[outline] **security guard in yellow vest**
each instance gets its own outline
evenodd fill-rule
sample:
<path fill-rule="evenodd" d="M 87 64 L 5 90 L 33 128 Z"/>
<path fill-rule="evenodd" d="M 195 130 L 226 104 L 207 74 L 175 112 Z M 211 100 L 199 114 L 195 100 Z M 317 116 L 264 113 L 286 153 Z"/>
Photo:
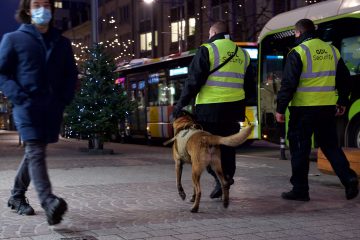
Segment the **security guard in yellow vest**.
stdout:
<path fill-rule="evenodd" d="M 216 135 L 227 136 L 235 133 L 240 130 L 239 121 L 243 121 L 245 117 L 245 99 L 255 101 L 256 95 L 256 83 L 250 65 L 250 58 L 248 53 L 243 49 L 237 46 L 229 37 L 226 24 L 222 22 L 216 22 L 211 27 L 209 31 L 209 41 L 204 44 L 199 48 L 190 65 L 189 74 L 179 100 L 174 108 L 173 115 L 175 117 L 179 116 L 183 107 L 188 105 L 195 98 L 195 113 L 198 123 L 201 124 L 204 130 Z M 229 147 L 221 146 L 221 152 L 222 166 L 225 176 L 231 185 L 234 182 L 233 177 L 235 173 L 235 148 Z M 209 197 L 214 198 L 221 197 L 222 193 L 220 183 L 212 170 L 208 168 L 209 173 L 213 175 L 216 180 L 216 187 Z M 233 54 L 235 56 L 223 66 L 220 65 L 224 62 Z M 219 65 L 221 67 L 216 70 Z"/>
<path fill-rule="evenodd" d="M 337 142 L 336 117 L 344 114 L 348 103 L 350 74 L 343 61 L 338 50 L 333 46 L 317 38 L 314 24 L 310 19 L 301 19 L 295 25 L 296 46 L 291 50 L 287 57 L 280 90 L 277 96 L 277 109 L 276 118 L 278 122 L 285 122 L 285 111 L 288 106 L 290 112 L 288 136 L 291 156 L 292 174 L 290 181 L 293 186 L 291 191 L 282 193 L 282 198 L 287 200 L 310 201 L 308 184 L 309 162 L 309 157 L 311 149 L 311 137 L 314 133 L 316 142 L 331 164 L 335 172 L 344 186 L 346 199 L 354 199 L 358 194 L 358 182 L 356 173 L 350 168 L 349 163 Z"/>

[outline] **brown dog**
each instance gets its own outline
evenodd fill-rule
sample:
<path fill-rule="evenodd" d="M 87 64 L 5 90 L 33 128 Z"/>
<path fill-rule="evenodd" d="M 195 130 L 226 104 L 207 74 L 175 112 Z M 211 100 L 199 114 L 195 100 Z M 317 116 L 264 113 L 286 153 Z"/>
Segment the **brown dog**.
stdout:
<path fill-rule="evenodd" d="M 221 182 L 223 195 L 223 205 L 226 209 L 229 204 L 229 185 L 224 177 L 221 166 L 220 149 L 219 145 L 223 145 L 235 147 L 244 142 L 250 134 L 254 126 L 249 126 L 242 129 L 240 132 L 230 136 L 224 137 L 213 135 L 208 132 L 201 130 L 201 126 L 195 123 L 190 115 L 185 115 L 176 119 L 173 123 L 175 137 L 164 143 L 164 145 L 174 141 L 173 148 L 173 157 L 175 162 L 176 178 L 177 188 L 180 196 L 184 201 L 186 195 L 182 186 L 181 181 L 182 171 L 184 162 L 192 164 L 192 178 L 194 189 L 193 195 L 191 201 L 194 202 L 190 212 L 198 212 L 201 195 L 200 180 L 201 173 L 209 164 L 213 170 L 214 170 Z"/>

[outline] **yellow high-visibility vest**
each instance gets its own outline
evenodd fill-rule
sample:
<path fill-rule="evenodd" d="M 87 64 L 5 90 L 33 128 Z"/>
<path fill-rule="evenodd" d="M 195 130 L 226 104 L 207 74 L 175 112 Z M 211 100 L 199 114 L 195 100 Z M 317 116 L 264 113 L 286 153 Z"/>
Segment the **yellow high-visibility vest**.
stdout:
<path fill-rule="evenodd" d="M 219 69 L 210 75 L 209 75 L 205 85 L 200 90 L 196 98 L 196 104 L 202 104 L 217 103 L 238 101 L 245 98 L 244 85 L 244 78 L 246 70 L 250 62 L 250 56 L 246 51 L 239 47 L 235 56 L 227 63 Z M 204 44 L 203 46 L 207 47 L 209 53 L 210 71 L 218 66 L 233 54 L 234 54 L 236 48 L 236 44 L 232 41 L 228 39 L 220 39 L 210 43 Z"/>
<path fill-rule="evenodd" d="M 299 53 L 303 64 L 302 73 L 300 77 L 299 84 L 291 102 L 291 106 L 314 106 L 335 105 L 337 101 L 337 94 L 335 88 L 336 69 L 340 56 L 339 51 L 333 46 L 319 39 L 312 39 L 299 45 L 292 49 Z"/>

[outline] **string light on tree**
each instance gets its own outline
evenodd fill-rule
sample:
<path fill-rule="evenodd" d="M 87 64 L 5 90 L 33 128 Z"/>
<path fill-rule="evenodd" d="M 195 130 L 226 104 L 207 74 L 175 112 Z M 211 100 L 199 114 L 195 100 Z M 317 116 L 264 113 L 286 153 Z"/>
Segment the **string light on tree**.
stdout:
<path fill-rule="evenodd" d="M 118 28 L 114 16 L 110 16 L 109 20 L 107 21 L 104 17 L 102 20 L 103 23 L 107 23 L 110 27 L 111 26 L 113 30 L 107 32 L 111 32 L 115 34 L 104 42 L 102 42 L 98 43 L 100 44 L 106 49 L 112 49 L 111 51 L 111 55 L 113 56 L 115 61 L 118 61 L 122 59 L 127 60 L 131 59 L 131 58 L 135 57 L 135 54 L 131 54 L 127 51 L 133 46 L 135 41 L 132 39 L 128 39 L 124 41 L 120 41 L 119 37 Z M 74 48 L 74 51 L 76 55 L 76 60 L 78 64 L 78 65 L 84 62 L 85 60 L 84 55 L 85 57 L 85 52 L 89 47 L 80 42 L 77 42 L 73 41 L 72 44 Z"/>

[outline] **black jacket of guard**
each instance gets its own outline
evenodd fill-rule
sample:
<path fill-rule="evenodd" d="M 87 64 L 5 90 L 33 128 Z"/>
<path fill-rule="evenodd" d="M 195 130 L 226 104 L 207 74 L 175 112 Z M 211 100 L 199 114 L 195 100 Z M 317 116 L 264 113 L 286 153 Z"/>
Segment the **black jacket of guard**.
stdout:
<path fill-rule="evenodd" d="M 250 64 L 245 74 L 244 82 L 245 100 L 242 100 L 234 102 L 230 102 L 206 104 L 199 104 L 195 106 L 195 111 L 196 117 L 199 122 L 209 122 L 213 123 L 222 122 L 234 122 L 243 121 L 245 117 L 245 113 L 246 99 L 256 99 L 256 81 L 253 74 L 252 66 Z M 189 67 L 189 74 L 179 99 L 174 109 L 173 115 L 176 117 L 181 109 L 189 104 L 191 100 L 195 99 L 202 86 L 205 85 L 210 71 L 210 65 L 208 49 L 204 46 L 200 46 Z M 226 33 L 218 33 L 206 42 L 212 42 L 219 39 L 225 39 Z"/>
<path fill-rule="evenodd" d="M 283 78 L 281 82 L 281 86 L 280 90 L 277 95 L 277 113 L 284 114 L 287 107 L 289 103 L 292 99 L 297 89 L 302 71 L 302 62 L 300 56 L 296 51 L 292 50 L 288 54 L 283 74 Z M 338 92 L 338 99 L 337 104 L 341 106 L 347 106 L 349 102 L 348 97 L 350 93 L 350 74 L 342 58 L 340 58 L 337 65 L 336 76 L 336 88 Z M 296 46 L 304 42 L 312 39 L 316 37 L 315 33 L 309 32 L 310 33 L 305 33 L 296 40 L 295 44 Z M 296 107 L 299 108 L 309 108 L 304 106 L 305 107 Z M 321 107 L 320 105 L 315 107 Z"/>

